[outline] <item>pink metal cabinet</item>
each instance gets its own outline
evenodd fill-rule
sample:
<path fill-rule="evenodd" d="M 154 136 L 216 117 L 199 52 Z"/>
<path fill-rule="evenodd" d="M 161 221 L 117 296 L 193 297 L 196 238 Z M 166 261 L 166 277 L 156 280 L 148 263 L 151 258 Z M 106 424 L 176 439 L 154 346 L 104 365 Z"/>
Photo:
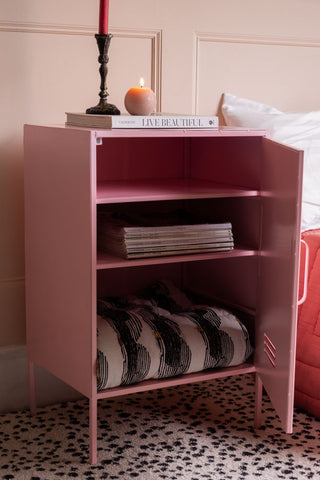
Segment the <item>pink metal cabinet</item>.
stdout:
<path fill-rule="evenodd" d="M 134 392 L 244 373 L 256 373 L 256 426 L 260 424 L 262 384 L 267 391 L 288 433 L 292 431 L 299 237 L 302 172 L 302 153 L 272 142 L 262 131 L 229 130 L 100 130 L 26 125 L 25 130 L 25 213 L 27 344 L 29 361 L 30 405 L 34 413 L 36 409 L 34 363 L 38 364 L 69 384 L 90 399 L 90 462 L 97 462 L 97 400 Z M 254 317 L 255 347 L 254 361 L 238 367 L 194 374 L 97 392 L 96 370 L 96 299 L 98 294 L 123 294 L 131 292 L 160 275 L 166 275 L 188 288 L 213 301 L 218 300 L 251 313 Z M 96 212 L 100 205 L 112 207 L 137 204 L 141 202 L 156 210 L 160 205 L 187 204 L 189 209 L 212 212 L 215 220 L 231 219 L 237 247 L 229 252 L 127 260 L 96 252 Z"/>

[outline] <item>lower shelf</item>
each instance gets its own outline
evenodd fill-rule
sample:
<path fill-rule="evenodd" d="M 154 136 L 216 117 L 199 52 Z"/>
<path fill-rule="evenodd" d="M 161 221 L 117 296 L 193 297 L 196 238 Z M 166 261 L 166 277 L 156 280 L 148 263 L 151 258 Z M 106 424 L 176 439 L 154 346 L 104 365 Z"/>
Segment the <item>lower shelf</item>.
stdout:
<path fill-rule="evenodd" d="M 104 252 L 98 252 L 97 263 L 97 270 L 139 266 L 170 263 L 178 263 L 205 260 L 209 260 L 225 258 L 231 258 L 257 255 L 257 250 L 254 249 L 238 247 L 225 252 L 217 252 L 205 253 L 191 254 L 157 257 L 153 257 L 134 259 L 127 260 Z"/>
<path fill-rule="evenodd" d="M 148 380 L 132 385 L 117 387 L 104 390 L 97 393 L 97 399 L 110 398 L 135 393 L 156 389 L 165 388 L 191 383 L 195 383 L 220 378 L 242 374 L 255 373 L 256 369 L 254 365 L 249 363 L 245 363 L 238 366 L 188 374 L 180 376 L 167 378 L 159 380 Z"/>

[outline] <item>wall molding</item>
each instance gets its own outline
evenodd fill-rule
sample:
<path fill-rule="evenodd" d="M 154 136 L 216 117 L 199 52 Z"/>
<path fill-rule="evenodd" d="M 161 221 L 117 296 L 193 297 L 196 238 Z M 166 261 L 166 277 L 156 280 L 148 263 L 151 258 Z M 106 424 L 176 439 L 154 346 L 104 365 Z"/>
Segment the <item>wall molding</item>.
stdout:
<path fill-rule="evenodd" d="M 194 32 L 194 77 L 193 82 L 194 86 L 193 93 L 193 102 L 195 115 L 198 111 L 198 95 L 200 68 L 199 60 L 201 43 L 230 43 L 237 44 L 258 45 L 277 46 L 281 47 L 285 46 L 292 47 L 320 48 L 320 38 L 306 38 L 297 36 L 265 35 L 254 35 L 231 33 L 196 32 Z"/>
<path fill-rule="evenodd" d="M 162 30 L 114 28 L 111 25 L 110 32 L 116 38 L 139 39 L 149 40 L 151 44 L 151 87 L 154 91 L 156 95 L 158 108 L 161 112 L 161 106 L 162 100 L 161 96 L 162 84 Z M 96 32 L 96 26 L 59 24 L 53 24 L 30 22 L 1 21 L 0 24 L 0 32 L 56 35 L 93 36 Z"/>
<path fill-rule="evenodd" d="M 199 43 L 203 41 L 208 42 L 235 43 L 239 43 L 263 45 L 293 46 L 308 47 L 313 47 L 320 48 L 320 38 L 305 38 L 297 36 L 289 37 L 290 36 L 272 35 L 256 35 L 240 34 L 224 33 L 196 32 L 195 35 L 196 42 Z"/>
<path fill-rule="evenodd" d="M 94 28 L 95 27 L 87 26 L 56 24 L 51 24 L 32 22 L 3 21 L 0 24 L 0 31 L 15 33 L 19 32 L 22 33 L 34 33 L 38 34 L 40 33 L 62 35 L 83 35 L 90 36 L 95 33 Z"/>

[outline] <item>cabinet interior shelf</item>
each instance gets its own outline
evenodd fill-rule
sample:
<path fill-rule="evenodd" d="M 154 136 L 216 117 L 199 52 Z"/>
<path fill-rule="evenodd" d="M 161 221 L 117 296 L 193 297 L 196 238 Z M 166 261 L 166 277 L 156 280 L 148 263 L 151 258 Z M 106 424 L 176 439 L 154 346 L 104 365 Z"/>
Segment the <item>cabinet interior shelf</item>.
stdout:
<path fill-rule="evenodd" d="M 111 388 L 100 391 L 97 395 L 98 399 L 107 398 L 111 398 L 128 394 L 152 390 L 152 389 L 167 388 L 179 385 L 185 385 L 185 384 L 211 380 L 235 375 L 239 375 L 251 373 L 255 373 L 256 369 L 254 365 L 249 363 L 244 363 L 244 364 L 234 367 L 223 368 L 188 374 L 175 377 L 164 378 L 153 380 L 148 380 L 140 382 L 137 384 Z"/>
<path fill-rule="evenodd" d="M 237 247 L 232 250 L 220 252 L 199 253 L 195 254 L 173 255 L 132 259 L 124 259 L 114 255 L 99 251 L 97 257 L 97 270 L 130 267 L 157 264 L 190 262 L 204 260 L 212 260 L 221 258 L 231 258 L 257 255 L 257 251 L 253 249 L 239 248 Z"/>
<path fill-rule="evenodd" d="M 225 185 L 204 180 L 192 179 L 169 179 L 165 178 L 163 179 L 150 179 L 107 181 L 102 181 L 97 183 L 97 188 L 96 203 L 99 204 L 125 202 L 134 202 L 150 200 L 156 201 L 165 200 L 212 198 L 260 196 L 260 192 L 255 189 L 246 188 L 235 185 Z"/>

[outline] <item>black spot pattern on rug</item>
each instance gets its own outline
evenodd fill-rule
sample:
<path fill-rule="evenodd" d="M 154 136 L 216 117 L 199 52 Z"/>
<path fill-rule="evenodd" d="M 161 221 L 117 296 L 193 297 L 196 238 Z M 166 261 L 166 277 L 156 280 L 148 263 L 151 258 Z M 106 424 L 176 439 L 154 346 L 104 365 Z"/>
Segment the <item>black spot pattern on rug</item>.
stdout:
<path fill-rule="evenodd" d="M 88 400 L 82 400 L 39 409 L 37 416 L 33 417 L 26 411 L 1 415 L 0 450 L 0 479 L 31 480 L 43 480 L 80 478 L 87 480 L 103 479 L 176 480 L 206 480 L 219 479 L 227 480 L 278 479 L 295 480 L 320 478 L 320 453 L 319 449 L 320 421 L 302 411 L 295 410 L 294 431 L 292 435 L 285 434 L 267 396 L 263 402 L 263 427 L 258 430 L 254 430 L 254 387 L 251 375 L 216 380 L 209 382 L 152 391 L 99 402 L 98 435 L 98 464 L 92 467 L 88 463 Z"/>

